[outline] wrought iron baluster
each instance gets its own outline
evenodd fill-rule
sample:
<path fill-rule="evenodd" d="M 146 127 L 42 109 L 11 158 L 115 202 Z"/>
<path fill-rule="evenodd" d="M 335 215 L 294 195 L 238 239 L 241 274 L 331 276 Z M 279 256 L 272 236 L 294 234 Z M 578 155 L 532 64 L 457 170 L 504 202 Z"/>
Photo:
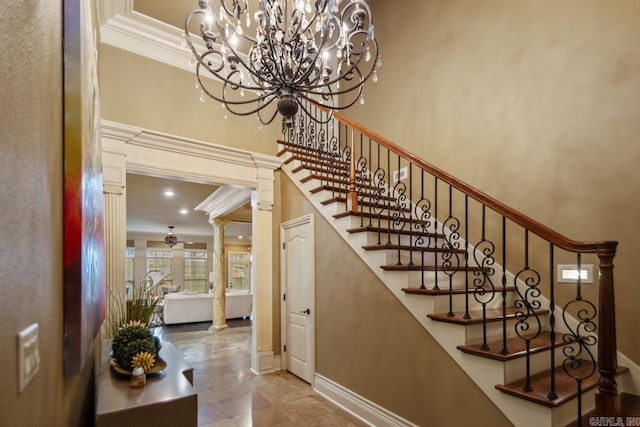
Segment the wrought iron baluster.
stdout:
<path fill-rule="evenodd" d="M 396 265 L 402 265 L 401 254 L 401 239 L 402 233 L 405 227 L 404 216 L 404 211 L 406 196 L 406 186 L 400 179 L 401 156 L 397 156 L 397 175 L 393 193 L 395 197 L 395 201 L 392 221 L 392 225 L 396 233 L 397 241 L 397 261 Z"/>
<path fill-rule="evenodd" d="M 477 277 L 474 280 L 474 298 L 482 305 L 482 313 L 483 343 L 480 348 L 483 350 L 489 350 L 487 339 L 487 321 L 486 306 L 495 298 L 495 287 L 491 278 L 495 272 L 494 266 L 496 260 L 493 256 L 495 252 L 495 246 L 492 242 L 487 240 L 485 231 L 486 225 L 486 206 L 482 204 L 481 237 L 481 241 L 477 244 L 473 253 L 476 265 L 480 267 L 480 271 L 475 271 L 473 275 Z M 478 256 L 482 257 L 479 261 Z"/>
<path fill-rule="evenodd" d="M 550 266 L 549 270 L 550 282 L 550 304 L 549 302 L 550 316 L 549 320 L 550 326 L 550 381 L 550 389 L 547 395 L 548 400 L 555 400 L 558 396 L 555 389 L 555 343 L 556 339 L 555 324 L 555 305 L 554 260 L 554 245 L 550 243 Z"/>
<path fill-rule="evenodd" d="M 507 346 L 507 301 L 506 288 L 507 280 L 506 276 L 507 268 L 507 262 L 506 249 L 507 245 L 506 238 L 506 218 L 502 215 L 502 281 L 501 279 L 502 287 L 502 348 L 500 352 L 501 354 L 505 355 L 509 353 Z"/>
<path fill-rule="evenodd" d="M 381 243 L 381 237 L 382 231 L 380 226 L 381 222 L 381 217 L 384 211 L 384 205 L 389 202 L 387 201 L 383 203 L 385 188 L 387 184 L 385 179 L 386 175 L 384 170 L 381 166 L 381 148 L 379 144 L 377 146 L 377 167 L 375 172 L 373 175 L 373 191 L 375 194 L 375 201 L 380 203 L 379 204 L 375 211 L 377 218 L 377 242 L 379 246 Z"/>
<path fill-rule="evenodd" d="M 468 218 L 468 197 L 465 193 L 464 202 L 464 211 L 465 243 L 464 264 L 465 272 L 464 270 L 465 278 L 465 312 L 463 316 L 464 319 L 470 319 L 471 317 L 469 311 L 469 272 L 468 253 L 469 247 L 468 243 L 469 239 L 468 234 L 468 227 L 469 223 Z"/>
<path fill-rule="evenodd" d="M 442 269 L 444 273 L 448 275 L 449 287 L 449 311 L 447 315 L 452 318 L 455 315 L 453 311 L 453 277 L 457 271 L 460 265 L 460 260 L 457 251 L 460 246 L 459 240 L 460 236 L 459 234 L 460 222 L 457 218 L 453 216 L 453 196 L 452 192 L 453 188 L 449 184 L 448 198 L 448 216 L 442 226 L 442 230 L 444 235 L 443 250 L 443 256 Z"/>
<path fill-rule="evenodd" d="M 444 259 L 444 244 L 439 242 L 443 241 L 438 235 L 438 177 L 433 177 L 435 178 L 434 183 L 434 229 L 435 239 L 436 243 L 435 246 L 438 251 L 442 251 Z M 435 260 L 434 290 L 439 290 L 438 279 L 439 275 L 438 262 L 439 259 L 436 255 Z"/>
<path fill-rule="evenodd" d="M 565 305 L 562 313 L 564 325 L 570 333 L 564 336 L 563 341 L 566 345 L 562 349 L 564 357 L 563 366 L 564 372 L 576 381 L 578 410 L 577 416 L 580 427 L 582 412 L 582 382 L 596 372 L 596 360 L 591 348 L 598 343 L 596 334 L 597 326 L 594 321 L 598 313 L 594 304 L 581 296 L 581 254 L 577 253 L 577 266 L 578 276 L 576 286 L 576 298 Z M 569 309 L 577 313 L 578 324 L 572 327 L 573 323 L 569 318 Z"/>
<path fill-rule="evenodd" d="M 412 266 L 414 265 L 413 258 L 414 244 L 413 213 L 413 209 L 411 208 L 413 196 L 413 183 L 412 168 L 412 164 L 410 161 L 409 166 L 409 197 L 408 201 L 409 209 L 409 265 Z M 398 172 L 400 177 L 400 170 L 399 172 Z"/>
<path fill-rule="evenodd" d="M 415 240 L 414 244 L 416 249 L 420 251 L 421 257 L 421 278 L 420 289 L 426 289 L 425 282 L 425 263 L 424 259 L 426 250 L 431 247 L 431 236 L 428 234 L 431 227 L 431 202 L 425 198 L 424 191 L 424 170 L 421 170 L 421 180 L 420 199 L 417 203 L 413 204 L 415 213 L 416 221 L 414 225 L 416 232 Z M 434 255 L 437 259 L 438 253 L 434 251 Z"/>
<path fill-rule="evenodd" d="M 541 301 L 537 298 L 541 295 L 541 291 L 539 287 L 541 280 L 540 274 L 536 271 L 530 268 L 529 261 L 529 231 L 525 229 L 524 240 L 524 267 L 514 276 L 514 284 L 518 297 L 514 304 L 516 308 L 515 316 L 516 322 L 515 327 L 515 331 L 518 336 L 525 341 L 525 354 L 526 376 L 525 384 L 522 389 L 525 391 L 532 391 L 530 369 L 530 358 L 531 354 L 530 347 L 531 341 L 539 336 L 542 331 L 542 326 L 540 318 L 536 312 L 541 306 Z M 523 295 L 519 285 L 521 282 L 525 288 Z M 532 330 L 531 322 L 534 322 L 535 329 Z"/>

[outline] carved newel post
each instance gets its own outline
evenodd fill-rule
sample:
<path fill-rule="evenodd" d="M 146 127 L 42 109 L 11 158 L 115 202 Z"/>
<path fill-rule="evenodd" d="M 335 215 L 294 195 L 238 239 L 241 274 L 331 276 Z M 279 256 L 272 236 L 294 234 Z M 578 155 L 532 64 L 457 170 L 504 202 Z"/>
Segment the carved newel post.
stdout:
<path fill-rule="evenodd" d="M 215 331 L 227 328 L 226 317 L 226 312 L 225 281 L 224 274 L 225 270 L 224 255 L 225 226 L 229 221 L 225 219 L 216 218 L 211 221 L 214 231 L 213 266 L 214 277 L 213 286 L 213 322 L 210 331 Z"/>

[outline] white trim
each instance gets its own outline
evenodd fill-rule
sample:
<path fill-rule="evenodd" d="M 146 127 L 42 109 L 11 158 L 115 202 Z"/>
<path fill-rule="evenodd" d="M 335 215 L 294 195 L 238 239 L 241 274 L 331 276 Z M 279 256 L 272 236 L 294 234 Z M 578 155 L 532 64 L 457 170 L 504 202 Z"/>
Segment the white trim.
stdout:
<path fill-rule="evenodd" d="M 416 426 L 416 425 L 352 391 L 329 379 L 321 375 L 316 373 L 314 390 L 329 400 L 369 425 L 380 427 L 393 427 Z"/>
<path fill-rule="evenodd" d="M 197 206 L 193 210 L 206 212 L 209 216 L 209 221 L 213 221 L 217 217 L 222 216 L 234 211 L 240 207 L 245 205 L 251 201 L 251 192 L 248 188 L 226 185 L 220 187 L 213 193 Z"/>
<path fill-rule="evenodd" d="M 100 27 L 100 42 L 194 73 L 194 67 L 189 65 L 192 55 L 189 49 L 180 45 L 183 39 L 182 31 L 176 27 L 149 17 L 133 10 L 133 2 L 129 0 L 98 0 L 98 20 Z"/>
<path fill-rule="evenodd" d="M 122 176 L 127 171 L 206 183 L 221 184 L 244 185 L 263 195 L 263 205 L 273 205 L 273 173 L 280 165 L 282 161 L 277 157 L 163 133 L 110 121 L 101 120 L 101 138 L 109 143 L 105 145 L 124 158 L 120 165 Z M 252 250 L 255 259 L 263 260 L 267 268 L 252 271 L 252 283 L 260 282 L 262 294 L 269 296 L 263 300 L 256 298 L 254 307 L 263 316 L 254 319 L 253 331 L 267 331 L 261 335 L 254 335 L 251 349 L 252 359 L 257 361 L 254 372 L 262 374 L 279 370 L 280 361 L 274 358 L 273 351 L 267 351 L 273 348 L 271 331 L 273 322 L 271 301 L 272 289 L 271 253 L 274 235 L 271 227 L 272 213 L 265 209 L 258 211 L 258 207 L 252 204 L 253 209 L 254 227 Z M 112 171 L 113 176 L 117 175 L 119 171 Z M 258 338 L 265 340 L 259 343 Z"/>
<path fill-rule="evenodd" d="M 257 375 L 262 375 L 271 373 L 276 372 L 281 370 L 281 360 L 279 355 L 275 356 L 273 351 L 261 351 L 257 353 L 256 361 L 257 359 L 257 367 L 254 369 L 252 366 L 250 370 Z"/>

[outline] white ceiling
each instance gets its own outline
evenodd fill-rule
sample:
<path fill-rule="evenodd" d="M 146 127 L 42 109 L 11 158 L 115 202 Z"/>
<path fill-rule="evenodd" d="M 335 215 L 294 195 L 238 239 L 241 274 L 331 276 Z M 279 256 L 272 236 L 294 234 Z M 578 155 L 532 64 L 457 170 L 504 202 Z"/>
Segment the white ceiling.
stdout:
<path fill-rule="evenodd" d="M 194 208 L 218 189 L 218 186 L 127 173 L 127 234 L 129 238 L 137 235 L 156 236 L 160 237 L 167 234 L 169 224 L 175 227 L 174 232 L 180 241 L 205 241 L 213 236 L 213 229 L 207 214 L 202 211 L 195 211 Z M 237 221 L 229 223 L 225 228 L 227 243 L 238 243 L 230 240 L 238 239 L 241 235 L 245 242 L 250 240 L 251 232 L 251 223 L 243 222 L 251 220 L 250 207 L 245 206 L 228 216 Z M 170 189 L 175 194 L 169 198 L 163 194 Z M 179 212 L 183 209 L 187 209 L 187 215 Z"/>

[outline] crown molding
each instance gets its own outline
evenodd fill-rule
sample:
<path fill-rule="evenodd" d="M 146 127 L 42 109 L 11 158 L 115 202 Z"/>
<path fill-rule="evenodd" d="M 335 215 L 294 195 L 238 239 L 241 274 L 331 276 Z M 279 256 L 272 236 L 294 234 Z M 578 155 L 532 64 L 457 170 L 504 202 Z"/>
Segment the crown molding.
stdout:
<path fill-rule="evenodd" d="M 194 73 L 194 67 L 188 64 L 192 56 L 188 48 L 181 45 L 183 39 L 182 30 L 133 10 L 133 0 L 97 0 L 98 18 L 100 29 L 100 42 L 109 45 Z"/>
<path fill-rule="evenodd" d="M 139 149 L 145 149 L 154 151 L 188 156 L 192 159 L 197 158 L 214 161 L 226 168 L 240 167 L 246 171 L 243 175 L 249 177 L 240 181 L 236 178 L 228 180 L 223 176 L 219 177 L 222 184 L 237 184 L 246 185 L 252 188 L 256 188 L 260 181 L 267 181 L 267 176 L 273 181 L 273 171 L 280 167 L 282 160 L 276 156 L 248 151 L 204 141 L 173 135 L 102 119 L 101 124 L 101 135 L 104 141 L 114 140 L 115 145 L 124 144 L 124 152 L 130 155 Z M 153 169 L 149 169 L 148 165 L 142 163 L 138 164 L 128 155 L 127 167 L 144 173 L 153 174 Z M 176 169 L 166 170 L 176 176 L 184 176 L 183 165 L 176 165 Z M 199 178 L 195 175 L 195 169 L 188 172 L 192 178 Z"/>
<path fill-rule="evenodd" d="M 234 211 L 238 208 L 250 202 L 251 198 L 251 190 L 242 187 L 226 185 L 219 188 L 207 198 L 193 210 L 206 212 L 209 216 L 209 221 L 211 222 L 215 219 L 230 213 Z"/>

